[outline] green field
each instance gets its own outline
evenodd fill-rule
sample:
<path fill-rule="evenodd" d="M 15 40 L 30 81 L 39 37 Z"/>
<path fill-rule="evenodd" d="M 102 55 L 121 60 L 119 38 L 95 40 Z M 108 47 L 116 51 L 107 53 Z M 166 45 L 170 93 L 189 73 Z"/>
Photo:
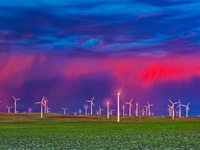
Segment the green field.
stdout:
<path fill-rule="evenodd" d="M 70 150 L 75 149 L 79 150 L 86 149 L 84 150 L 107 149 L 159 149 L 177 149 L 177 150 L 181 149 L 185 150 L 192 149 L 200 149 L 200 118 L 184 118 L 172 120 L 168 117 L 130 117 L 121 118 L 122 122 L 119 123 L 115 122 L 116 117 L 112 117 L 109 121 L 105 116 L 101 117 L 95 116 L 68 116 L 53 114 L 45 114 L 45 118 L 39 120 L 39 114 L 0 114 L 0 150 L 13 149 L 36 149 L 34 150 L 43 149 L 68 149 Z"/>

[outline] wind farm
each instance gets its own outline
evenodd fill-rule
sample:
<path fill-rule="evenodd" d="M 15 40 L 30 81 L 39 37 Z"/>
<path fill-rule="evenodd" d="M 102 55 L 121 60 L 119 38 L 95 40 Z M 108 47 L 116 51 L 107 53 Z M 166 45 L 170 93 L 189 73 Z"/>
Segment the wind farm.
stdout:
<path fill-rule="evenodd" d="M 29 1 L 19 0 L 15 1 L 1 0 L 0 5 L 0 138 L 0 150 L 32 149 L 37 150 L 49 149 L 76 150 L 105 150 L 109 149 L 118 150 L 149 150 L 153 149 L 160 150 L 199 150 L 200 116 L 200 29 L 199 25 L 200 19 L 200 2 L 196 0 L 192 1 L 188 0 L 179 1 L 171 0 L 93 0 L 55 0 Z"/>
<path fill-rule="evenodd" d="M 192 131 L 199 132 L 200 118 L 188 115 L 190 102 L 185 105 L 180 103 L 180 99 L 178 102 L 173 102 L 169 99 L 171 106 L 168 103 L 168 115 L 153 115 L 155 105 L 148 102 L 146 113 L 144 107 L 141 109 L 138 101 L 132 99 L 128 102 L 129 108 L 134 109 L 139 113 L 124 115 L 126 101 L 122 101 L 123 93 L 118 92 L 115 99 L 117 106 L 106 102 L 105 109 L 108 110 L 104 112 L 102 106 L 95 107 L 93 101 L 94 97 L 90 100 L 84 101 L 83 109 L 85 107 L 85 113 L 82 113 L 82 109 L 78 109 L 78 113 L 74 111 L 74 114 L 66 113 L 66 110 L 70 109 L 62 107 L 63 113 L 54 113 L 52 109 L 50 113 L 48 110 L 49 108 L 45 102 L 46 96 L 42 97 L 41 101 L 34 103 L 40 106 L 40 112 L 29 111 L 28 113 L 24 112 L 11 112 L 11 107 L 6 106 L 9 112 L 0 113 L 0 128 L 5 131 L 1 134 L 0 140 L 5 144 L 0 145 L 0 148 L 12 149 L 16 147 L 24 149 L 25 148 L 47 148 L 51 147 L 58 148 L 58 147 L 74 149 L 76 148 L 81 149 L 88 147 L 84 144 L 78 144 L 74 145 L 74 140 L 70 141 L 73 138 L 80 141 L 85 140 L 89 143 L 90 138 L 85 138 L 85 135 L 92 137 L 96 137 L 98 134 L 99 139 L 95 138 L 93 140 L 99 144 L 90 145 L 90 148 L 108 148 L 117 147 L 121 149 L 134 148 L 134 149 L 141 148 L 160 148 L 164 146 L 166 148 L 178 148 L 180 143 L 171 145 L 173 141 L 177 141 L 177 135 L 182 136 L 184 135 L 184 143 L 182 143 L 182 147 L 197 148 L 199 144 L 192 142 L 187 142 L 191 137 L 198 140 L 198 136 Z M 21 140 L 29 138 L 26 145 L 15 143 L 17 144 L 6 144 L 5 138 L 10 136 L 17 137 L 17 135 L 24 135 L 20 138 Z M 121 141 L 122 143 L 131 138 L 135 140 L 134 144 L 132 145 L 127 144 L 118 146 L 111 142 L 105 143 L 105 140 L 100 139 L 106 136 L 110 140 Z M 43 138 L 38 134 L 41 132 L 45 132 L 45 136 L 49 136 L 57 138 L 57 142 L 50 140 L 52 138 L 47 138 L 41 145 L 39 142 L 38 146 L 31 144 L 31 141 L 37 141 L 35 137 L 39 140 Z M 88 114 L 86 105 L 89 101 L 93 111 Z M 185 107 L 185 115 L 180 117 L 180 106 Z M 110 108 L 117 108 L 117 114 L 113 114 L 114 110 Z M 18 128 L 26 128 L 26 134 L 23 133 L 24 131 Z M 174 114 L 176 109 L 179 113 L 176 117 Z M 63 135 L 67 132 L 71 136 L 69 137 Z M 166 130 L 170 130 L 170 132 L 163 134 Z M 126 132 L 128 136 L 124 137 L 123 136 Z M 93 113 L 96 109 L 98 114 Z M 14 141 L 19 141 L 19 138 L 15 139 Z M 68 144 L 62 143 L 66 140 Z M 8 131 L 12 129 L 12 134 Z M 101 134 L 99 135 L 99 130 L 101 130 Z M 118 136 L 124 138 L 115 138 Z M 45 131 L 49 129 L 49 133 Z M 58 138 L 62 136 L 66 138 Z M 131 139 L 128 143 L 132 143 Z M 101 146 L 103 142 L 105 146 Z M 144 138 L 141 140 L 140 136 Z M 161 144 L 154 144 L 159 142 Z M 159 136 L 159 139 L 155 138 Z M 148 141 L 148 144 L 145 142 Z M 135 105 L 131 104 L 135 103 Z M 5 133 L 9 132 L 9 134 Z"/>

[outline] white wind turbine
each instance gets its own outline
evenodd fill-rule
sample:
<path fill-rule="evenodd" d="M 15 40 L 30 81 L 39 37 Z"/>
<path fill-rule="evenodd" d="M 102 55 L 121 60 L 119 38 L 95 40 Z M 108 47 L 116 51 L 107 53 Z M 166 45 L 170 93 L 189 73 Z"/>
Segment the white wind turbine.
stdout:
<path fill-rule="evenodd" d="M 28 112 L 31 113 L 32 112 L 32 108 L 28 108 Z"/>
<path fill-rule="evenodd" d="M 16 98 L 13 96 L 12 96 L 15 102 L 14 103 L 15 110 L 14 113 L 17 113 L 17 107 L 16 109 L 17 105 L 16 101 L 22 99 L 20 98 Z"/>
<path fill-rule="evenodd" d="M 79 115 L 81 115 L 82 111 L 83 110 L 79 109 Z"/>
<path fill-rule="evenodd" d="M 45 98 L 43 102 L 44 104 L 44 113 L 47 113 L 47 102 Z"/>
<path fill-rule="evenodd" d="M 99 110 L 99 115 L 101 115 L 101 111 L 103 110 L 99 105 L 99 109 L 98 112 Z"/>
<path fill-rule="evenodd" d="M 142 115 L 143 117 L 145 115 L 145 111 L 143 107 L 141 111 Z"/>
<path fill-rule="evenodd" d="M 49 105 L 46 105 L 46 113 L 50 113 L 51 111 L 50 110 L 52 109 L 47 106 Z"/>
<path fill-rule="evenodd" d="M 107 102 L 107 119 L 109 119 L 109 102 Z"/>
<path fill-rule="evenodd" d="M 186 109 L 186 117 L 188 117 L 189 106 L 190 102 L 186 105 L 181 105 L 184 106 Z"/>
<path fill-rule="evenodd" d="M 147 108 L 148 106 L 148 111 L 149 115 L 148 113 L 149 117 L 151 115 L 150 108 L 150 107 L 154 105 L 152 104 L 151 104 L 148 102 L 147 102 L 148 104 Z"/>
<path fill-rule="evenodd" d="M 146 117 L 148 114 L 148 106 L 145 106 L 144 104 L 144 106 L 146 110 Z"/>
<path fill-rule="evenodd" d="M 168 110 L 169 116 L 172 116 L 172 108 L 169 104 L 168 106 Z"/>
<path fill-rule="evenodd" d="M 64 114 L 66 114 L 66 110 L 69 108 L 62 108 L 64 112 Z"/>
<path fill-rule="evenodd" d="M 43 106 L 45 106 L 44 102 L 44 98 L 46 97 L 43 96 L 41 101 L 39 102 L 34 103 L 37 104 L 41 104 L 41 118 L 43 118 Z"/>
<path fill-rule="evenodd" d="M 138 101 L 136 104 L 136 112 L 135 113 L 137 117 L 138 115 Z"/>
<path fill-rule="evenodd" d="M 132 106 L 133 108 L 132 103 L 133 98 L 128 102 L 126 102 L 124 103 L 129 105 L 129 116 L 131 116 L 131 108 Z"/>
<path fill-rule="evenodd" d="M 90 102 L 91 106 L 91 116 L 92 114 L 92 106 L 94 106 L 94 105 L 93 101 L 95 97 L 94 96 L 91 100 L 87 100 L 86 102 Z"/>
<path fill-rule="evenodd" d="M 173 103 L 169 98 L 169 102 L 173 105 L 171 106 L 172 112 L 172 118 L 174 121 L 174 105 L 179 103 L 180 102 L 175 102 Z"/>
<path fill-rule="evenodd" d="M 179 105 L 178 104 L 177 109 L 179 107 L 179 112 L 178 115 L 179 113 L 179 118 L 181 118 L 181 106 L 183 106 L 180 101 L 180 98 L 179 100 Z"/>
<path fill-rule="evenodd" d="M 110 109 L 110 115 L 112 115 L 112 112 L 115 110 Z"/>
<path fill-rule="evenodd" d="M 13 107 L 10 107 L 6 106 L 8 110 L 8 113 L 10 113 L 10 109 Z"/>
<path fill-rule="evenodd" d="M 120 93 L 118 91 L 117 96 L 117 122 L 120 122 Z"/>
<path fill-rule="evenodd" d="M 85 115 L 87 115 L 87 111 L 88 107 L 87 105 L 84 106 L 85 110 Z"/>
<path fill-rule="evenodd" d="M 125 116 L 125 106 L 122 106 L 122 111 L 123 109 L 122 115 Z"/>

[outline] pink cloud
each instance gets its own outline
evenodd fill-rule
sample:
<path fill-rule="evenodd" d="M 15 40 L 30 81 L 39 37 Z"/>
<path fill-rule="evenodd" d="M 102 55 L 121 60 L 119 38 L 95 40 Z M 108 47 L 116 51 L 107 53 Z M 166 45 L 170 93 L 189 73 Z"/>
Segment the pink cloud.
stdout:
<path fill-rule="evenodd" d="M 195 76 L 200 76 L 200 61 L 198 55 L 193 54 L 189 55 L 169 56 L 160 58 L 152 57 L 138 57 L 128 58 L 120 57 L 106 58 L 85 58 L 67 59 L 63 57 L 48 57 L 44 55 L 26 55 L 12 54 L 5 57 L 6 58 L 1 57 L 0 70 L 0 83 L 8 83 L 15 87 L 21 86 L 26 80 L 33 79 L 38 80 L 58 77 L 67 80 L 78 80 L 89 76 L 94 78 L 94 80 L 96 76 L 101 76 L 106 74 L 113 77 L 114 80 L 121 80 L 130 84 L 130 85 L 134 84 L 138 85 L 149 86 L 156 82 L 165 82 L 171 80 L 179 81 L 180 80 L 188 80 Z"/>

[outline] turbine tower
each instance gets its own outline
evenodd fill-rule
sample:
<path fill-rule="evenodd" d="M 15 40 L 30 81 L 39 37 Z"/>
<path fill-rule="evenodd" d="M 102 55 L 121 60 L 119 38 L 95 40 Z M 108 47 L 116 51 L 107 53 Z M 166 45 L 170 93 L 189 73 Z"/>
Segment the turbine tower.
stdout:
<path fill-rule="evenodd" d="M 10 109 L 13 107 L 10 107 L 6 106 L 8 110 L 8 113 L 10 113 Z"/>
<path fill-rule="evenodd" d="M 15 102 L 14 103 L 15 110 L 14 113 L 17 113 L 17 109 L 16 106 L 17 108 L 17 103 L 16 102 L 22 98 L 16 98 L 13 96 L 12 96 Z"/>
<path fill-rule="evenodd" d="M 41 104 L 41 118 L 43 118 L 43 106 L 45 106 L 44 102 L 44 98 L 46 97 L 43 96 L 41 101 L 39 102 L 34 103 L 37 104 Z"/>
<path fill-rule="evenodd" d="M 172 118 L 174 121 L 174 105 L 179 103 L 180 102 L 175 102 L 173 103 L 169 98 L 169 102 L 173 105 L 171 106 L 172 112 Z"/>
<path fill-rule="evenodd" d="M 132 103 L 133 98 L 128 102 L 126 102 L 124 103 L 129 105 L 129 116 L 131 116 L 131 108 L 132 106 L 133 108 Z"/>
<path fill-rule="evenodd" d="M 66 114 L 66 110 L 69 108 L 62 108 L 64 112 L 64 114 Z"/>
<path fill-rule="evenodd" d="M 150 108 L 150 107 L 154 105 L 152 104 L 151 104 L 148 102 L 147 101 L 148 107 L 147 105 L 148 109 L 149 113 L 148 111 L 149 115 L 148 113 L 149 117 L 151 115 Z"/>
<path fill-rule="evenodd" d="M 91 106 L 91 116 L 92 114 L 92 106 L 94 106 L 94 105 L 93 101 L 95 97 L 94 96 L 91 100 L 87 100 L 86 102 L 90 102 Z"/>

